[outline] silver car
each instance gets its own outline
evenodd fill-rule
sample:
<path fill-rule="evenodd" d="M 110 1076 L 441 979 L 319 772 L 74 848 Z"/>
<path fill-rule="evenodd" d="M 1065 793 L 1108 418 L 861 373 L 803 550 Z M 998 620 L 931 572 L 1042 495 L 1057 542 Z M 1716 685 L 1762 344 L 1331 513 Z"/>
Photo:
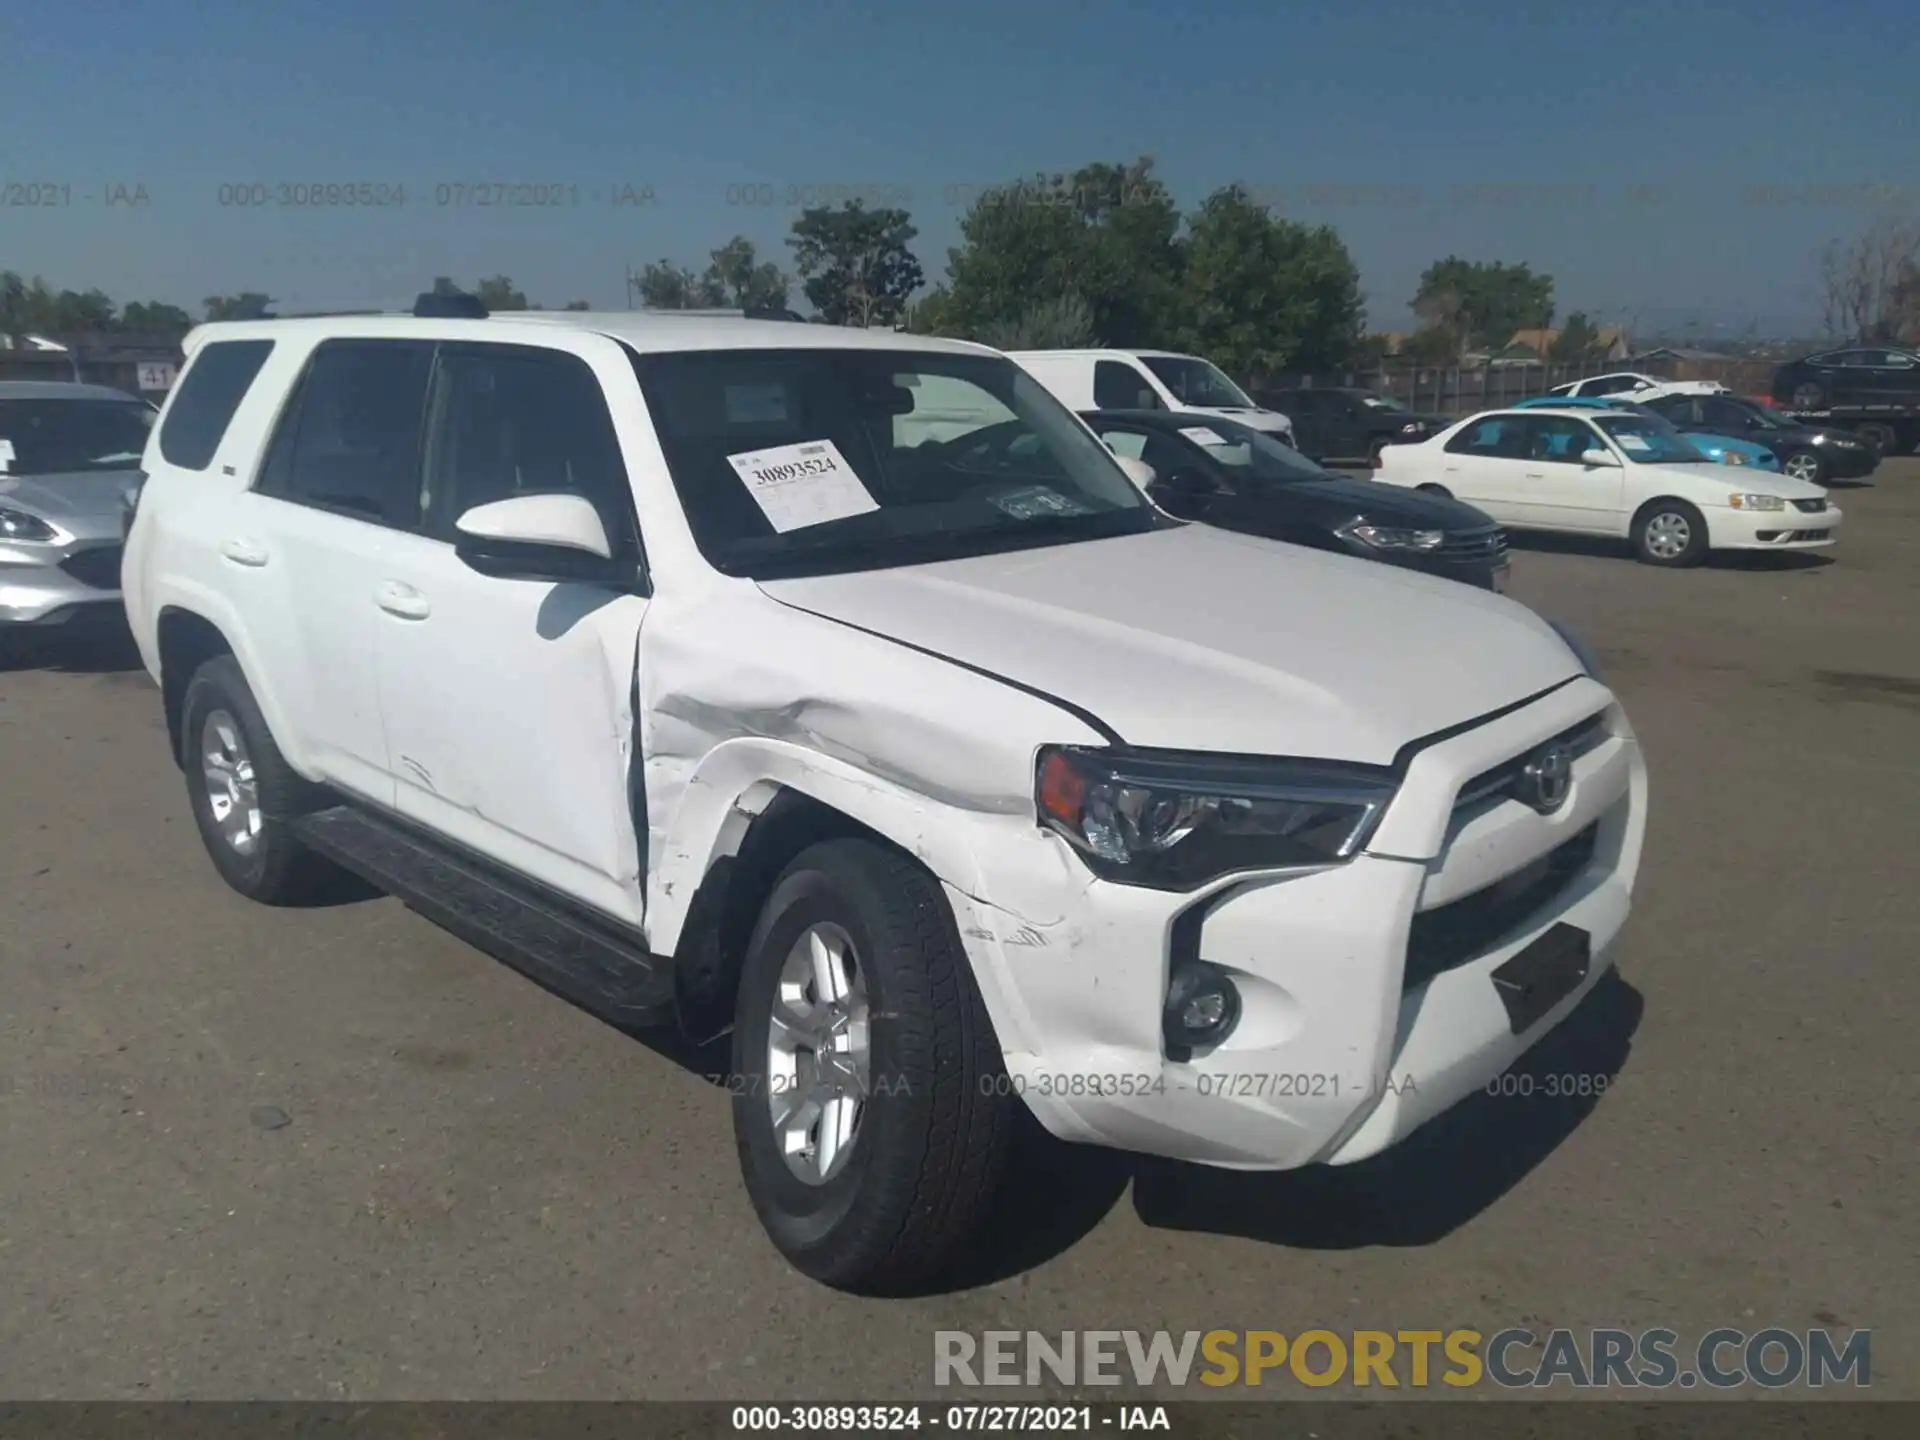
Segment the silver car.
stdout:
<path fill-rule="evenodd" d="M 20 627 L 49 627 L 107 617 L 118 612 L 124 518 L 141 478 L 141 456 L 158 410 L 151 403 L 121 390 L 79 383 L 0 381 L 0 642 Z"/>

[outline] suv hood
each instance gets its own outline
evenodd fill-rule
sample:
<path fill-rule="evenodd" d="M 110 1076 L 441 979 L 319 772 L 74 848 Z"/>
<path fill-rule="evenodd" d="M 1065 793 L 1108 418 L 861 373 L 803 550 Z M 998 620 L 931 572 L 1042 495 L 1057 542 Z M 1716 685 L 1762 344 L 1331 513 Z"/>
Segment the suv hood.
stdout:
<path fill-rule="evenodd" d="M 1548 623 L 1515 602 L 1416 572 L 1194 525 L 1126 537 L 863 573 L 760 582 L 760 589 L 777 601 L 909 644 L 1059 698 L 1092 713 L 1132 746 L 1389 763 L 1405 743 L 1513 704 L 1582 674 L 1580 663 Z"/>

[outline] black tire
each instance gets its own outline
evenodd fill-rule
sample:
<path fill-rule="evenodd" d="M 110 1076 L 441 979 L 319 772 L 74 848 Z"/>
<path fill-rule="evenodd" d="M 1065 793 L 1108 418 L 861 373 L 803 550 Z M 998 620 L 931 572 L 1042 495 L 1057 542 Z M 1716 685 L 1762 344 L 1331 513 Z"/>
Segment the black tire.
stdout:
<path fill-rule="evenodd" d="M 237 662 L 228 654 L 205 661 L 189 681 L 182 701 L 181 760 L 196 825 L 216 869 L 229 886 L 248 898 L 267 905 L 298 905 L 315 897 L 341 876 L 336 866 L 300 845 L 290 832 L 288 820 L 313 804 L 313 788 L 288 766 L 271 735 Z M 244 850 L 227 838 L 215 813 L 215 801 L 203 757 L 211 736 L 208 722 L 224 716 L 215 728 L 229 724 L 243 747 L 252 778 L 259 820 Z"/>
<path fill-rule="evenodd" d="M 1019 1100 L 1010 1095 L 999 1046 L 958 937 L 951 911 L 934 878 L 908 856 L 864 840 L 834 840 L 811 846 L 789 865 L 773 888 L 750 941 L 741 977 L 733 1047 L 733 1107 L 737 1151 L 749 1196 L 770 1238 L 796 1268 L 826 1285 L 856 1293 L 887 1294 L 911 1288 L 941 1270 L 985 1219 L 1007 1162 Z M 821 1183 L 797 1176 L 782 1154 L 772 1114 L 774 1079 L 768 1043 L 783 963 L 811 928 L 823 924 L 838 927 L 850 941 L 869 1002 L 870 1083 L 844 1162 Z"/>
<path fill-rule="evenodd" d="M 1793 409 L 1804 411 L 1814 411 L 1823 408 L 1826 401 L 1826 394 L 1822 386 L 1814 382 L 1803 382 L 1794 386 L 1790 398 Z"/>
<path fill-rule="evenodd" d="M 1830 468 L 1827 458 L 1814 449 L 1804 447 L 1790 451 L 1782 458 L 1782 471 L 1790 476 L 1823 486 L 1828 483 Z"/>
<path fill-rule="evenodd" d="M 1382 454 L 1388 447 L 1391 442 L 1385 439 L 1379 439 L 1371 442 L 1368 451 L 1368 460 L 1377 468 Z"/>
<path fill-rule="evenodd" d="M 1431 483 L 1425 483 L 1414 487 L 1419 492 L 1428 493 L 1452 500 L 1452 495 L 1445 487 Z"/>
<path fill-rule="evenodd" d="M 1674 499 L 1660 499 L 1647 503 L 1634 518 L 1631 534 L 1635 555 L 1641 562 L 1665 568 L 1686 568 L 1697 564 L 1704 559 L 1709 549 L 1706 523 L 1698 510 L 1686 502 Z M 1661 541 L 1662 534 L 1672 535 L 1675 522 L 1684 529 L 1685 543 L 1679 550 L 1670 552 Z"/>
<path fill-rule="evenodd" d="M 1899 432 L 1891 425 L 1872 422 L 1856 425 L 1854 432 L 1856 438 L 1874 448 L 1878 457 L 1882 458 L 1899 453 Z"/>

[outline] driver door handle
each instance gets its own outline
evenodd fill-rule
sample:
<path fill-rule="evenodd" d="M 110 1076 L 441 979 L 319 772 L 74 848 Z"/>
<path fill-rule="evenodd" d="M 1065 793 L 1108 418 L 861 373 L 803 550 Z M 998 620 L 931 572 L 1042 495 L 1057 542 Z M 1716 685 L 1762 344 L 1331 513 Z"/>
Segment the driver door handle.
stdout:
<path fill-rule="evenodd" d="M 268 552 L 256 542 L 244 537 L 232 537 L 223 542 L 220 548 L 222 556 L 233 563 L 251 568 L 265 567 L 269 560 Z"/>
<path fill-rule="evenodd" d="M 431 612 L 431 605 L 427 598 L 417 590 L 402 582 L 390 580 L 381 583 L 376 590 L 376 602 L 383 611 L 402 619 L 419 620 L 427 618 Z"/>

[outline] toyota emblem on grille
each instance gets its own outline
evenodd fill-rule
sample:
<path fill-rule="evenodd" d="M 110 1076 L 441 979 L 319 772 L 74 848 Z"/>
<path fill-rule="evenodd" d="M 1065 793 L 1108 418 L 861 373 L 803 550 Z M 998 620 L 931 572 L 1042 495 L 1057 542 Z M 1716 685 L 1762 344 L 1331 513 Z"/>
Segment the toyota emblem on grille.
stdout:
<path fill-rule="evenodd" d="M 1548 814 L 1558 809 L 1566 801 L 1572 785 L 1572 756 L 1567 746 L 1557 741 L 1544 747 L 1528 760 L 1521 773 L 1519 787 L 1520 797 L 1539 813 Z"/>

